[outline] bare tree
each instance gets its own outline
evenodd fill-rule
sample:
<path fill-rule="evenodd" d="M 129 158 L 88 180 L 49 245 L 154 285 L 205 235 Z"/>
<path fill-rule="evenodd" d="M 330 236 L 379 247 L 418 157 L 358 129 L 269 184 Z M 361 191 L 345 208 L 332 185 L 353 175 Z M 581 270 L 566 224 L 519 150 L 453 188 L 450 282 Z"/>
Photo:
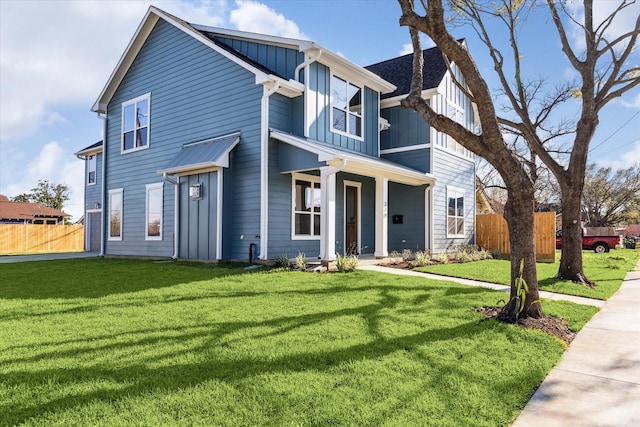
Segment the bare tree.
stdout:
<path fill-rule="evenodd" d="M 500 83 L 499 93 L 506 102 L 505 115 L 497 118 L 505 131 L 523 137 L 532 156 L 540 159 L 554 175 L 559 185 L 561 196 L 562 226 L 564 239 L 558 278 L 590 283 L 583 274 L 582 259 L 580 210 L 589 146 L 599 121 L 599 114 L 607 104 L 640 84 L 640 67 L 627 65 L 640 35 L 640 16 L 635 16 L 635 27 L 619 31 L 611 37 L 611 31 L 618 16 L 627 11 L 636 0 L 619 0 L 613 12 L 602 19 L 594 20 L 593 0 L 584 0 L 579 15 L 572 14 L 565 2 L 546 0 L 546 5 L 539 7 L 541 2 L 526 3 L 518 0 L 503 0 L 492 2 L 479 2 L 475 0 L 449 1 L 453 11 L 472 25 L 481 40 L 487 47 Z M 558 34 L 562 52 L 579 77 L 576 82 L 566 82 L 545 92 L 545 79 L 525 79 L 523 59 L 519 38 L 532 10 L 547 12 Z M 570 100 L 579 101 L 579 113 L 576 120 L 561 119 L 556 116 L 560 106 Z M 492 33 L 496 23 L 503 24 L 511 49 L 502 54 Z M 579 42 L 572 42 L 568 34 L 576 28 L 580 35 Z M 531 178 L 536 181 L 535 170 L 528 161 Z M 559 141 L 568 148 L 561 150 Z"/>
<path fill-rule="evenodd" d="M 583 217 L 586 221 L 586 225 L 592 227 L 604 227 L 620 225 L 625 222 L 633 221 L 639 219 L 632 217 L 640 215 L 640 162 L 634 166 L 626 169 L 619 169 L 613 172 L 611 168 L 599 167 L 592 163 L 587 167 L 582 204 Z"/>
<path fill-rule="evenodd" d="M 422 1 L 427 15 L 422 16 L 416 13 L 413 0 L 398 0 L 402 9 L 401 25 L 409 27 L 414 52 L 412 81 L 409 95 L 402 102 L 402 107 L 414 109 L 434 128 L 451 136 L 472 152 L 484 158 L 496 168 L 508 192 L 504 215 L 509 228 L 511 267 L 511 285 L 510 302 L 504 307 L 499 316 L 501 320 L 514 322 L 520 316 L 541 317 L 543 313 L 539 300 L 539 294 L 535 261 L 533 220 L 534 206 L 534 186 L 528 171 L 518 157 L 505 141 L 487 82 L 483 78 L 468 50 L 456 38 L 451 35 L 446 26 L 445 11 L 442 0 Z M 481 130 L 476 134 L 448 117 L 436 113 L 421 96 L 423 59 L 418 32 L 428 35 L 442 52 L 448 63 L 455 63 L 463 76 L 465 85 L 459 86 L 476 105 Z M 519 299 L 516 285 L 522 261 L 523 265 L 522 276 L 529 285 L 524 300 L 524 310 L 519 314 Z"/>

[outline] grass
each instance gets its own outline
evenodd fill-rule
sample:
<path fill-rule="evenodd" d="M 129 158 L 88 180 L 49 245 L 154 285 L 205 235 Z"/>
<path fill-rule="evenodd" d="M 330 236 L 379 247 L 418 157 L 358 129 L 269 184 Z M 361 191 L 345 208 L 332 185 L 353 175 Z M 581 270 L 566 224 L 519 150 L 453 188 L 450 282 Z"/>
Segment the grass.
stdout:
<path fill-rule="evenodd" d="M 559 266 L 560 255 L 558 251 L 555 263 L 537 263 L 537 271 L 540 290 L 604 300 L 612 296 L 620 287 L 627 272 L 633 269 L 640 257 L 640 250 L 615 250 L 608 253 L 598 254 L 588 251 L 583 251 L 583 267 L 586 277 L 590 280 L 596 282 L 596 287 L 592 288 L 567 281 L 555 279 Z M 416 268 L 418 271 L 508 285 L 510 284 L 510 260 L 485 260 L 468 263 L 462 263 L 438 264 Z"/>
<path fill-rule="evenodd" d="M 546 334 L 498 323 L 474 311 L 474 306 L 495 305 L 503 293 L 439 281 L 361 271 L 344 274 L 320 274 L 293 272 L 247 272 L 239 267 L 110 259 L 77 259 L 0 265 L 0 425 L 50 426 L 173 425 L 254 425 L 277 426 L 312 425 L 390 425 L 493 426 L 508 425 L 522 409 L 537 386 L 563 354 L 563 344 Z M 546 312 L 567 318 L 576 331 L 596 312 L 594 308 L 569 303 L 544 301 Z"/>

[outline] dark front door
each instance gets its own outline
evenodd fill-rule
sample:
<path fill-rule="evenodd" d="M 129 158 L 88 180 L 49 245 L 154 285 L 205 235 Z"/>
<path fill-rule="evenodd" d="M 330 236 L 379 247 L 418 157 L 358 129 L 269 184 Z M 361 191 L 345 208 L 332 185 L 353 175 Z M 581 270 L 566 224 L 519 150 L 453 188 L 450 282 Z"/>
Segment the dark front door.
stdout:
<path fill-rule="evenodd" d="M 346 221 L 345 228 L 346 226 L 345 237 L 345 252 L 348 254 L 359 254 L 358 229 L 358 187 L 346 185 L 345 190 L 345 213 Z"/>

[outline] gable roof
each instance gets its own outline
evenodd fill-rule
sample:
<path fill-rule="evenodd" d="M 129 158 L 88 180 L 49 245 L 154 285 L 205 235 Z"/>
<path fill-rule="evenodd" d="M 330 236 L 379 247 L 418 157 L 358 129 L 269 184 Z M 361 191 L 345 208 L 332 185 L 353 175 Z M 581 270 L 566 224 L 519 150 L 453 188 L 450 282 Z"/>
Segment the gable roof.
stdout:
<path fill-rule="evenodd" d="M 61 211 L 34 203 L 22 202 L 12 202 L 5 196 L 0 196 L 0 220 L 32 220 L 35 218 L 52 217 L 56 218 L 61 217 L 70 217 L 70 215 Z"/>
<path fill-rule="evenodd" d="M 378 75 L 382 78 L 392 83 L 396 86 L 396 90 L 390 93 L 381 95 L 381 99 L 385 99 L 408 94 L 410 90 L 411 80 L 413 72 L 413 53 L 387 60 L 364 67 L 366 69 Z M 423 50 L 423 56 L 424 60 L 423 69 L 423 91 L 437 88 L 447 72 L 447 67 L 441 52 L 439 48 L 435 47 Z"/>
<path fill-rule="evenodd" d="M 372 89 L 385 93 L 393 91 L 395 86 L 374 73 L 356 65 L 336 54 L 311 41 L 301 40 L 205 26 L 189 23 L 158 8 L 150 6 L 108 80 L 98 98 L 94 103 L 91 110 L 100 113 L 105 113 L 108 104 L 159 19 L 163 20 L 197 40 L 254 74 L 256 84 L 277 83 L 277 92 L 289 97 L 294 97 L 302 94 L 304 90 L 304 85 L 296 80 L 287 80 L 276 73 L 216 39 L 216 35 L 235 38 L 239 38 L 262 43 L 295 48 L 322 63 L 349 75 L 357 75 Z"/>
<path fill-rule="evenodd" d="M 87 156 L 94 155 L 94 154 L 102 152 L 103 142 L 102 140 L 99 141 L 74 153 L 77 157 Z"/>

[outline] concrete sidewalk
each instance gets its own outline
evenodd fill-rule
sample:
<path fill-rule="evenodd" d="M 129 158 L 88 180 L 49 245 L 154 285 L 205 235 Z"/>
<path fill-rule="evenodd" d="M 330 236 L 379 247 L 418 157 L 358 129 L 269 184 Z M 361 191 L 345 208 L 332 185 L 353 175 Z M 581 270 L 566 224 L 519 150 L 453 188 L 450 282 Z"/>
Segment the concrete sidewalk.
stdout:
<path fill-rule="evenodd" d="M 640 426 L 640 260 L 634 270 L 627 274 L 619 291 L 606 302 L 540 291 L 541 297 L 565 300 L 602 307 L 600 311 L 583 327 L 564 354 L 559 364 L 550 372 L 511 427 L 529 427 L 550 426 L 555 427 L 608 426 L 615 427 Z M 362 265 L 361 269 L 424 277 L 439 280 L 449 280 L 464 284 L 508 291 L 506 286 L 372 265 Z"/>
<path fill-rule="evenodd" d="M 0 263 L 11 263 L 33 261 L 52 260 L 61 259 L 84 258 L 96 257 L 100 255 L 96 252 L 67 252 L 65 253 L 51 253 L 43 254 L 21 255 L 16 255 L 0 256 Z"/>
<path fill-rule="evenodd" d="M 577 335 L 559 363 L 544 380 L 512 427 L 555 426 L 640 426 L 640 261 L 634 271 L 628 273 L 619 291 L 606 302 L 602 308 Z"/>

